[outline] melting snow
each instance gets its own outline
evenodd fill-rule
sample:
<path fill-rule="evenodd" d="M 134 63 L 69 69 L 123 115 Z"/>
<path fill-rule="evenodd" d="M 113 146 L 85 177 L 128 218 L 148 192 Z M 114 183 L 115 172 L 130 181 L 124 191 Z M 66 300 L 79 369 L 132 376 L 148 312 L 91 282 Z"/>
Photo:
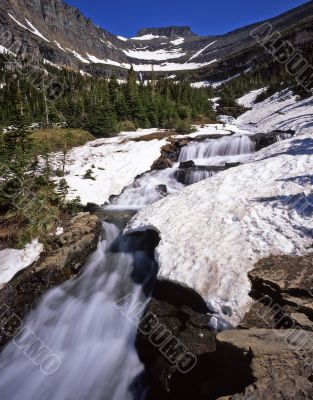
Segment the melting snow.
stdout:
<path fill-rule="evenodd" d="M 204 297 L 212 311 L 217 313 L 210 323 L 215 327 L 222 327 L 230 323 L 234 325 L 239 323 L 250 304 L 249 295 L 250 285 L 247 273 L 258 260 L 271 254 L 299 254 L 307 252 L 312 245 L 313 219 L 313 198 L 310 185 L 305 186 L 300 178 L 308 175 L 313 170 L 313 140 L 310 134 L 277 143 L 253 156 L 250 163 L 222 172 L 206 180 L 186 188 L 182 192 L 168 197 L 140 211 L 127 226 L 126 233 L 154 228 L 160 235 L 161 241 L 156 250 L 156 255 L 159 266 L 159 277 L 179 282 L 194 289 Z M 222 310 L 224 306 L 230 307 L 233 313 L 231 317 L 224 316 Z M 302 208 L 303 204 L 308 206 L 306 210 Z"/>
<path fill-rule="evenodd" d="M 249 157 L 248 163 L 220 173 L 210 178 L 186 188 L 181 192 L 170 196 L 140 211 L 128 225 L 126 232 L 154 229 L 160 234 L 161 241 L 155 252 L 159 265 L 159 277 L 169 279 L 191 287 L 202 295 L 215 315 L 211 320 L 211 325 L 218 328 L 238 324 L 250 306 L 249 290 L 251 285 L 246 274 L 259 259 L 274 254 L 302 254 L 312 250 L 313 239 L 313 201 L 311 173 L 313 169 L 313 139 L 312 135 L 313 97 L 300 101 L 290 91 L 286 90 L 258 104 L 252 105 L 257 94 L 256 90 L 238 100 L 242 104 L 254 107 L 236 120 L 225 120 L 224 125 L 206 126 L 191 135 L 232 132 L 237 135 L 271 131 L 294 129 L 297 135 L 290 139 L 279 142 Z M 232 316 L 223 315 L 224 306 L 231 307 Z"/>
<path fill-rule="evenodd" d="M 122 41 L 127 41 L 128 39 L 124 37 L 121 36 L 117 36 L 118 39 Z"/>
<path fill-rule="evenodd" d="M 25 268 L 29 266 L 34 262 L 38 260 L 40 255 L 43 250 L 43 245 L 36 240 L 31 243 L 26 245 L 24 249 L 20 250 L 14 249 L 7 249 L 0 251 L 0 286 L 6 283 L 11 280 L 16 273 L 20 270 Z"/>
<path fill-rule="evenodd" d="M 71 189 L 70 198 L 80 197 L 83 204 L 92 203 L 100 205 L 106 202 L 111 195 L 118 195 L 124 188 L 132 183 L 137 175 L 149 170 L 154 161 L 160 156 L 160 148 L 165 145 L 166 140 L 157 140 L 136 142 L 129 139 L 132 133 L 128 132 L 126 134 L 118 137 L 105 139 L 100 139 L 90 142 L 83 146 L 74 149 L 69 153 L 68 158 L 69 162 L 66 168 L 67 174 L 65 178 Z M 54 168 L 59 167 L 61 162 L 62 154 L 56 154 L 54 158 Z M 95 180 L 84 179 L 84 175 L 88 169 L 92 170 Z M 135 136 L 156 132 L 158 129 L 150 129 L 137 132 Z"/>

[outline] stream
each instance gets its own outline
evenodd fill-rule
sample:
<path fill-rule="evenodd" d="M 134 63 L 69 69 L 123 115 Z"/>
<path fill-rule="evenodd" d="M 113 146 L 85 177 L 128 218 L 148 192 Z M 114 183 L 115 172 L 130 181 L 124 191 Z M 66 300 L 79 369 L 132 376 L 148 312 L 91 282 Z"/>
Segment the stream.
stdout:
<path fill-rule="evenodd" d="M 178 182 L 176 178 L 180 162 L 193 160 L 196 166 L 220 166 L 233 162 L 244 162 L 254 149 L 254 143 L 246 136 L 233 136 L 196 143 L 192 142 L 182 149 L 178 162 L 173 167 L 160 171 L 147 172 L 135 180 L 134 184 L 126 188 L 121 195 L 113 199 L 111 204 L 103 207 L 99 213 L 104 215 L 106 220 L 103 224 L 103 237 L 96 251 L 90 258 L 80 276 L 50 291 L 42 298 L 40 303 L 26 318 L 24 329 L 5 348 L 0 356 L 0 391 L 4 400 L 139 400 L 144 399 L 145 389 L 137 378 L 143 371 L 143 366 L 139 360 L 134 346 L 137 329 L 117 308 L 116 303 L 124 296 L 131 294 L 134 303 L 148 300 L 157 272 L 157 266 L 152 253 L 157 243 L 147 245 L 141 237 L 125 237 L 121 233 L 123 227 L 132 214 L 141 208 L 175 192 L 182 190 L 186 185 Z M 60 361 L 59 367 L 50 375 L 40 362 L 40 353 L 35 360 L 23 350 L 34 333 Z M 199 171 L 190 171 L 188 185 L 197 182 L 214 174 L 207 170 Z M 125 214 L 126 210 L 131 210 L 130 214 Z M 121 211 L 124 219 L 121 223 Z"/>

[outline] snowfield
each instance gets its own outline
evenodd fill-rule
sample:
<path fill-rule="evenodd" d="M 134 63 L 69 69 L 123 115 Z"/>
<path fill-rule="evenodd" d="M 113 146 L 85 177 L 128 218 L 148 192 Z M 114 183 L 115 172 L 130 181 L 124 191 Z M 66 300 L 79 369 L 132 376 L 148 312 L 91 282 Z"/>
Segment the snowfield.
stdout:
<path fill-rule="evenodd" d="M 289 130 L 293 130 L 298 133 L 312 133 L 313 127 L 313 97 L 301 100 L 289 90 L 285 90 L 280 93 L 277 93 L 268 99 L 258 104 L 253 104 L 257 94 L 261 93 L 264 89 L 258 91 L 254 91 L 238 100 L 243 105 L 249 107 L 253 107 L 253 109 L 240 116 L 237 120 L 237 125 L 249 127 L 250 130 L 256 132 L 269 132 L 275 130 L 281 130 L 285 131 Z"/>
<path fill-rule="evenodd" d="M 170 196 L 140 211 L 131 221 L 125 229 L 125 233 L 155 229 L 159 234 L 161 239 L 156 251 L 156 256 L 159 266 L 159 278 L 175 281 L 192 288 L 202 295 L 209 307 L 216 315 L 210 320 L 213 327 L 224 328 L 230 325 L 237 325 L 249 308 L 250 302 L 248 294 L 250 289 L 247 273 L 259 259 L 274 254 L 301 254 L 312 250 L 313 238 L 313 205 L 312 182 L 313 158 L 313 136 L 307 134 L 279 142 L 250 157 L 250 163 L 222 172 L 210 178 L 188 187 L 181 192 Z"/>
<path fill-rule="evenodd" d="M 70 187 L 70 198 L 80 197 L 83 204 L 92 203 L 100 205 L 105 203 L 111 195 L 116 195 L 120 194 L 123 188 L 131 184 L 134 180 L 136 176 L 149 170 L 154 162 L 160 155 L 160 151 L 167 141 L 165 140 L 139 141 L 141 142 L 131 141 L 131 135 L 138 136 L 158 131 L 157 129 L 148 129 L 132 133 L 128 132 L 117 137 L 105 139 L 100 139 L 90 142 L 83 146 L 75 148 L 69 152 L 67 159 L 66 174 L 65 178 Z M 53 155 L 53 168 L 60 168 L 62 156 L 60 153 Z M 85 172 L 91 168 L 93 174 L 94 180 L 84 178 Z"/>
<path fill-rule="evenodd" d="M 162 61 L 170 59 L 179 58 L 183 57 L 186 53 L 183 53 L 181 48 L 169 50 L 161 49 L 154 51 L 150 51 L 140 48 L 138 48 L 134 50 L 123 50 L 124 54 L 125 54 L 129 57 L 130 57 L 143 60 L 153 60 Z"/>

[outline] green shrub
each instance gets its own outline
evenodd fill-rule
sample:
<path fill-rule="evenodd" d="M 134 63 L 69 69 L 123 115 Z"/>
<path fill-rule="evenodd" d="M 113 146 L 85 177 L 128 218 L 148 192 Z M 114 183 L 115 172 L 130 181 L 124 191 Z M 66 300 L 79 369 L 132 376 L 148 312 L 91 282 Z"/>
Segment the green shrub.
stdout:
<path fill-rule="evenodd" d="M 135 123 L 131 121 L 127 120 L 125 121 L 123 121 L 119 122 L 118 126 L 118 130 L 121 132 L 125 132 L 136 131 L 137 129 L 137 127 Z"/>
<path fill-rule="evenodd" d="M 95 182 L 96 178 L 93 176 L 93 172 L 92 169 L 88 169 L 85 173 L 83 177 L 85 179 L 94 180 Z"/>
<path fill-rule="evenodd" d="M 179 120 L 176 125 L 175 129 L 177 133 L 183 134 L 187 134 L 195 132 L 197 130 L 186 120 Z"/>

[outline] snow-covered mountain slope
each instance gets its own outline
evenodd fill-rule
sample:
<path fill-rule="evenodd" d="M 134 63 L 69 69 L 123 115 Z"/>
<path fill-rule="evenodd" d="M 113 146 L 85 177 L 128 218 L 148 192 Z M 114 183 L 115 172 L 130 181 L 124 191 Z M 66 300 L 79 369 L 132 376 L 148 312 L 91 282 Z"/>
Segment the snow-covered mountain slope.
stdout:
<path fill-rule="evenodd" d="M 239 104 L 249 107 L 253 107 L 252 110 L 245 113 L 237 119 L 237 125 L 247 127 L 251 130 L 257 132 L 269 132 L 275 130 L 280 130 L 285 131 L 292 130 L 298 133 L 312 133 L 313 129 L 313 97 L 302 100 L 297 96 L 293 94 L 291 90 L 285 90 L 272 96 L 268 99 L 262 102 L 254 104 L 257 95 L 263 91 L 263 89 L 252 92 L 238 100 Z"/>
<path fill-rule="evenodd" d="M 158 231 L 161 240 L 156 250 L 156 256 L 159 266 L 159 277 L 175 281 L 192 288 L 202 295 L 216 315 L 211 321 L 213 326 L 222 326 L 224 321 L 237 325 L 249 307 L 249 294 L 250 286 L 247 273 L 258 260 L 271 254 L 300 254 L 309 251 L 313 243 L 313 205 L 312 182 L 313 158 L 313 137 L 309 133 L 279 142 L 253 156 L 250 163 L 225 171 L 185 189 L 180 193 L 172 195 L 140 211 L 129 224 L 126 233 L 151 229 Z"/>
<path fill-rule="evenodd" d="M 24 52 L 34 57 L 41 57 L 57 65 L 64 67 L 70 67 L 90 73 L 117 70 L 122 76 L 132 64 L 136 70 L 143 72 L 173 72 L 183 70 L 203 70 L 205 75 L 210 71 L 220 71 L 229 62 L 223 63 L 231 56 L 242 54 L 246 49 L 258 48 L 257 54 L 261 53 L 260 48 L 249 33 L 256 25 L 246 27 L 224 35 L 216 36 L 200 36 L 193 33 L 189 27 L 146 28 L 139 31 L 135 37 L 131 38 L 116 36 L 97 26 L 87 19 L 75 8 L 68 5 L 61 0 L 2 0 L 0 6 L 0 23 L 4 34 L 0 35 L 0 46 L 14 53 L 18 53 L 20 43 Z M 306 4 L 280 16 L 270 20 L 274 27 L 282 31 L 311 17 L 313 13 L 313 2 Z M 249 61 L 257 62 L 255 56 L 240 63 L 240 72 L 249 67 Z M 297 43 L 301 44 L 306 36 L 300 34 L 297 27 Z"/>

